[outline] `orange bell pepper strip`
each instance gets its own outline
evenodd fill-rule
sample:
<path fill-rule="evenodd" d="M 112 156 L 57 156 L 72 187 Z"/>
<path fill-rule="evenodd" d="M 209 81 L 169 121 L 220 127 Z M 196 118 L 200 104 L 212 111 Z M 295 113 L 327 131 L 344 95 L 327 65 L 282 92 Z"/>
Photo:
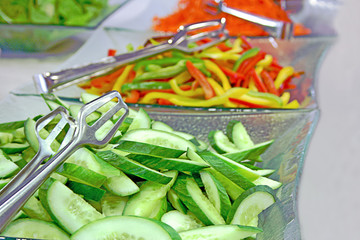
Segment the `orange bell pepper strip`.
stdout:
<path fill-rule="evenodd" d="M 136 90 L 131 90 L 131 91 L 127 93 L 127 95 L 124 99 L 125 102 L 128 103 L 137 103 L 139 99 L 140 95 L 140 91 Z"/>
<path fill-rule="evenodd" d="M 269 73 L 266 71 L 262 71 L 260 74 L 261 77 L 269 93 L 275 94 L 275 95 L 279 96 L 279 92 L 278 89 L 276 89 L 274 82 L 274 81 L 271 77 Z"/>
<path fill-rule="evenodd" d="M 190 74 L 191 75 L 197 80 L 204 91 L 205 99 L 209 99 L 215 96 L 215 93 L 212 87 L 208 81 L 207 80 L 206 76 L 198 69 L 197 69 L 191 61 L 186 61 L 186 66 Z"/>

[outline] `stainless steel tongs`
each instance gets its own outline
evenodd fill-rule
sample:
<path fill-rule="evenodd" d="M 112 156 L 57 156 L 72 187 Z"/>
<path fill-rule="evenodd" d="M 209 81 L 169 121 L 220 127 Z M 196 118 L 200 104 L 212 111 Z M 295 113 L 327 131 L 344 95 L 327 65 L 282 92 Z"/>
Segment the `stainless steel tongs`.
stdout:
<path fill-rule="evenodd" d="M 250 13 L 233 8 L 227 6 L 224 0 L 217 0 L 209 1 L 207 0 L 206 4 L 209 8 L 205 10 L 214 15 L 218 14 L 221 12 L 223 12 L 251 22 L 259 26 L 271 36 L 275 38 L 286 39 L 293 37 L 293 23 L 291 22 L 280 21 L 268 18 Z"/>
<path fill-rule="evenodd" d="M 91 78 L 105 73 L 120 65 L 163 52 L 172 49 L 177 49 L 186 52 L 194 52 L 211 46 L 225 40 L 228 36 L 227 32 L 225 28 L 226 21 L 223 17 L 223 19 L 201 22 L 196 23 L 179 27 L 178 32 L 171 38 L 165 42 L 158 45 L 151 46 L 137 51 L 104 58 L 96 62 L 85 65 L 67 69 L 56 72 L 46 72 L 42 74 L 33 75 L 34 82 L 38 92 L 41 93 L 48 93 Z M 206 38 L 212 40 L 207 43 L 192 48 L 188 46 L 190 44 Z M 191 35 L 188 33 L 209 27 L 217 27 L 216 30 L 205 31 Z"/>
<path fill-rule="evenodd" d="M 49 176 L 62 163 L 74 152 L 83 145 L 87 144 L 97 146 L 102 146 L 109 142 L 125 118 L 128 113 L 128 108 L 117 91 L 112 91 L 84 105 L 81 109 L 76 120 L 68 116 L 67 111 L 62 107 L 58 108 L 48 115 L 38 120 L 36 126 L 37 135 L 39 140 L 39 152 L 13 179 L 7 186 L 0 191 L 0 232 L 5 228 L 19 210 Z M 51 143 L 64 129 L 68 129 L 64 138 L 56 154 L 39 168 L 40 165 L 44 159 L 55 153 L 51 147 Z M 105 113 L 94 123 L 90 126 L 86 121 L 87 116 L 106 104 L 110 109 Z M 38 132 L 50 122 L 58 116 L 61 117 L 59 122 L 46 139 L 41 138 Z M 107 133 L 104 137 L 98 137 L 103 135 L 97 133 L 102 126 L 108 121 L 114 120 L 113 116 L 121 111 L 122 115 L 116 119 L 115 125 Z"/>

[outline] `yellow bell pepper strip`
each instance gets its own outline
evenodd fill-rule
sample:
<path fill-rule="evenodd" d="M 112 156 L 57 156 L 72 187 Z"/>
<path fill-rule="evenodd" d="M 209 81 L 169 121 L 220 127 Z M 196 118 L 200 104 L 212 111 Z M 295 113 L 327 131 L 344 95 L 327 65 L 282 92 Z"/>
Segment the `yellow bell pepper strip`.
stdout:
<path fill-rule="evenodd" d="M 180 88 L 177 83 L 175 78 L 174 78 L 169 81 L 169 85 L 170 84 L 172 90 L 177 94 L 181 96 L 192 97 L 196 97 L 205 95 L 204 94 L 204 90 L 201 88 L 197 88 L 194 90 L 189 90 L 185 91 Z"/>
<path fill-rule="evenodd" d="M 256 65 L 258 67 L 266 67 L 270 66 L 271 62 L 272 64 L 273 59 L 272 55 L 268 54 L 266 54 L 264 58 L 265 59 L 260 60 Z"/>
<path fill-rule="evenodd" d="M 241 38 L 236 38 L 233 43 L 232 45 L 232 49 L 231 49 L 225 52 L 228 53 L 239 53 L 243 51 L 243 50 L 242 46 L 241 48 L 242 40 Z"/>
<path fill-rule="evenodd" d="M 223 89 L 226 91 L 231 88 L 230 82 L 226 76 L 218 66 L 217 64 L 209 60 L 204 60 L 206 68 L 211 72 L 221 81 Z"/>
<path fill-rule="evenodd" d="M 239 97 L 233 97 L 229 100 L 236 102 L 236 99 L 240 100 L 239 101 L 239 105 L 241 101 L 242 101 L 247 104 L 241 104 L 248 106 L 248 107 L 252 106 L 256 106 L 260 108 L 280 108 L 282 104 L 282 101 L 280 105 L 278 101 L 274 101 L 270 96 L 267 96 L 268 98 L 260 95 L 271 95 L 275 97 L 274 95 L 266 93 L 262 93 L 253 91 L 250 90 L 248 93 L 244 94 Z"/>
<path fill-rule="evenodd" d="M 278 106 L 279 107 L 283 105 L 282 99 L 279 97 L 273 94 L 261 92 L 251 91 L 250 91 L 246 94 L 252 97 L 263 99 L 267 100 L 273 103 L 274 106 Z"/>
<path fill-rule="evenodd" d="M 235 53 L 220 52 L 216 53 L 200 52 L 202 53 L 194 54 L 195 57 L 202 58 L 207 58 L 219 60 L 229 60 L 236 61 L 240 56 L 239 54 Z"/>
<path fill-rule="evenodd" d="M 117 90 L 115 91 L 121 92 L 121 88 L 123 84 L 124 84 L 127 79 L 127 78 L 132 70 L 134 66 L 134 64 L 129 64 L 131 65 L 127 65 L 122 73 L 117 79 L 112 88 L 112 90 Z"/>
<path fill-rule="evenodd" d="M 170 82 L 164 82 L 150 81 L 148 82 L 137 82 L 127 83 L 123 84 L 121 88 L 121 92 L 128 92 L 132 90 L 145 90 L 164 89 L 170 89 L 171 87 L 169 83 Z"/>
<path fill-rule="evenodd" d="M 222 87 L 218 82 L 211 78 L 207 78 L 207 80 L 210 84 L 214 90 L 215 94 L 218 96 L 219 96 L 225 93 L 224 89 Z"/>
<path fill-rule="evenodd" d="M 173 78 L 176 82 L 178 84 L 182 84 L 190 80 L 192 77 L 189 73 L 188 71 L 184 71 Z"/>
<path fill-rule="evenodd" d="M 277 89 L 279 89 L 282 84 L 286 79 L 294 74 L 294 68 L 290 66 L 289 66 L 282 68 L 278 74 L 274 82 L 276 90 Z"/>
<path fill-rule="evenodd" d="M 298 101 L 296 99 L 292 101 L 284 106 L 284 108 L 290 109 L 294 109 L 299 108 L 300 105 Z"/>
<path fill-rule="evenodd" d="M 215 96 L 215 93 L 212 87 L 203 73 L 198 69 L 197 69 L 191 61 L 186 61 L 186 67 L 191 75 L 198 81 L 200 85 L 203 89 L 204 91 L 205 99 L 209 99 Z"/>
<path fill-rule="evenodd" d="M 282 101 L 284 106 L 286 106 L 288 103 L 290 99 L 290 93 L 288 92 L 284 92 L 280 97 Z"/>
<path fill-rule="evenodd" d="M 257 104 L 250 102 L 247 101 L 242 99 L 236 98 L 229 98 L 229 101 L 232 103 L 236 104 L 236 107 L 240 107 L 253 108 L 268 108 L 268 106 Z"/>
<path fill-rule="evenodd" d="M 242 62 L 250 58 L 255 56 L 259 53 L 260 49 L 258 48 L 252 48 L 246 51 L 238 58 L 234 64 L 233 69 L 233 71 L 237 71 Z"/>

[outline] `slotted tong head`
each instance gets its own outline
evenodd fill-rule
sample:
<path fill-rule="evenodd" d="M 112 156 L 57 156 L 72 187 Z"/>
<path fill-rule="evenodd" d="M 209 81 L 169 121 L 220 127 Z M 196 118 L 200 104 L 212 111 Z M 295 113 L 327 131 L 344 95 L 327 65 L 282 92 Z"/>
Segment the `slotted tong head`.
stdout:
<path fill-rule="evenodd" d="M 67 69 L 56 72 L 46 72 L 42 74 L 33 75 L 34 82 L 38 92 L 41 93 L 49 93 L 55 90 L 63 88 L 78 82 L 85 81 L 91 78 L 108 72 L 114 68 L 123 64 L 127 63 L 146 57 L 150 56 L 172 49 L 177 49 L 186 52 L 194 52 L 211 46 L 225 40 L 228 36 L 227 32 L 225 28 L 226 22 L 225 18 L 223 18 L 218 20 L 206 21 L 183 26 L 180 26 L 177 33 L 172 37 L 163 43 L 143 48 L 143 49 L 127 53 L 101 59 L 100 61 L 77 67 Z M 206 38 L 212 40 L 196 47 L 189 47 L 189 43 L 193 43 Z M 202 29 L 206 31 L 196 32 L 192 35 L 188 33 Z M 216 27 L 216 30 L 205 30 L 210 27 Z"/>
<path fill-rule="evenodd" d="M 70 117 L 66 109 L 61 106 L 37 121 L 35 126 L 35 130 L 39 144 L 39 150 L 35 156 L 0 192 L 0 232 L 5 228 L 19 210 L 49 176 L 62 163 L 73 153 L 79 148 L 84 145 L 103 146 L 109 142 L 129 112 L 128 108 L 117 91 L 112 91 L 104 95 L 82 106 L 82 107 L 76 119 Z M 105 113 L 90 126 L 86 121 L 87 117 L 101 107 L 108 109 Z M 60 118 L 56 125 L 47 137 L 40 136 L 40 131 L 49 124 Z M 97 133 L 107 121 L 114 121 L 113 127 L 104 135 Z M 59 148 L 54 150 L 52 144 L 62 131 L 66 132 L 65 136 L 62 141 Z M 49 157 L 51 158 L 41 166 L 41 162 Z"/>

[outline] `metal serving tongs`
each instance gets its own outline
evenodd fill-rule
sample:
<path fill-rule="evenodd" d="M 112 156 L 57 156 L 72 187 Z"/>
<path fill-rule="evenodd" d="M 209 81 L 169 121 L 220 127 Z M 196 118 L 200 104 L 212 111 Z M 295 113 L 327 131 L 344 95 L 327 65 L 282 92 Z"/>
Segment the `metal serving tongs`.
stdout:
<path fill-rule="evenodd" d="M 67 69 L 56 72 L 46 72 L 42 74 L 33 75 L 34 82 L 38 92 L 41 93 L 49 93 L 55 90 L 60 89 L 79 82 L 88 80 L 91 78 L 108 72 L 117 66 L 160 53 L 172 49 L 177 49 L 184 52 L 194 52 L 211 46 L 225 40 L 228 36 L 227 32 L 225 28 L 226 22 L 225 18 L 209 21 L 200 22 L 179 27 L 178 31 L 174 36 L 163 43 L 143 48 L 143 49 L 132 52 L 104 58 L 96 62 L 81 66 Z M 196 47 L 188 47 L 189 44 L 207 38 L 212 40 Z M 210 27 L 218 27 L 214 30 L 200 32 L 196 31 Z M 188 33 L 196 30 L 195 34 L 191 35 Z"/>
<path fill-rule="evenodd" d="M 13 181 L 11 181 L 5 189 L 0 192 L 0 232 L 5 228 L 19 210 L 49 176 L 69 156 L 79 148 L 86 144 L 97 146 L 102 146 L 108 143 L 115 133 L 129 112 L 127 105 L 123 101 L 120 95 L 117 91 L 112 91 L 84 105 L 79 112 L 77 120 L 71 119 L 61 107 L 38 121 L 37 130 L 60 114 L 61 118 L 60 122 L 50 134 L 49 137 L 44 140 L 38 135 L 40 147 L 40 152 L 45 149 L 44 153 L 40 153 L 25 166 L 24 170 L 17 174 Z M 59 151 L 43 165 L 39 168 L 42 159 L 46 158 L 45 156 L 53 152 L 49 145 L 56 136 L 63 130 L 66 125 L 69 125 L 69 129 L 65 136 L 64 140 L 60 146 Z M 120 110 L 122 115 L 118 117 L 112 129 L 108 131 L 106 135 L 100 139 L 96 133 L 106 122 L 112 119 L 114 115 L 117 116 Z M 97 121 L 90 126 L 86 121 L 87 117 L 105 104 L 111 109 L 102 115 Z"/>
<path fill-rule="evenodd" d="M 280 21 L 268 18 L 250 13 L 233 8 L 227 6 L 224 0 L 207 0 L 206 4 L 209 8 L 206 9 L 206 11 L 214 15 L 216 15 L 222 12 L 229 14 L 248 21 L 253 23 L 259 26 L 271 36 L 275 38 L 284 39 L 290 39 L 293 35 L 293 23 L 291 22 Z"/>

